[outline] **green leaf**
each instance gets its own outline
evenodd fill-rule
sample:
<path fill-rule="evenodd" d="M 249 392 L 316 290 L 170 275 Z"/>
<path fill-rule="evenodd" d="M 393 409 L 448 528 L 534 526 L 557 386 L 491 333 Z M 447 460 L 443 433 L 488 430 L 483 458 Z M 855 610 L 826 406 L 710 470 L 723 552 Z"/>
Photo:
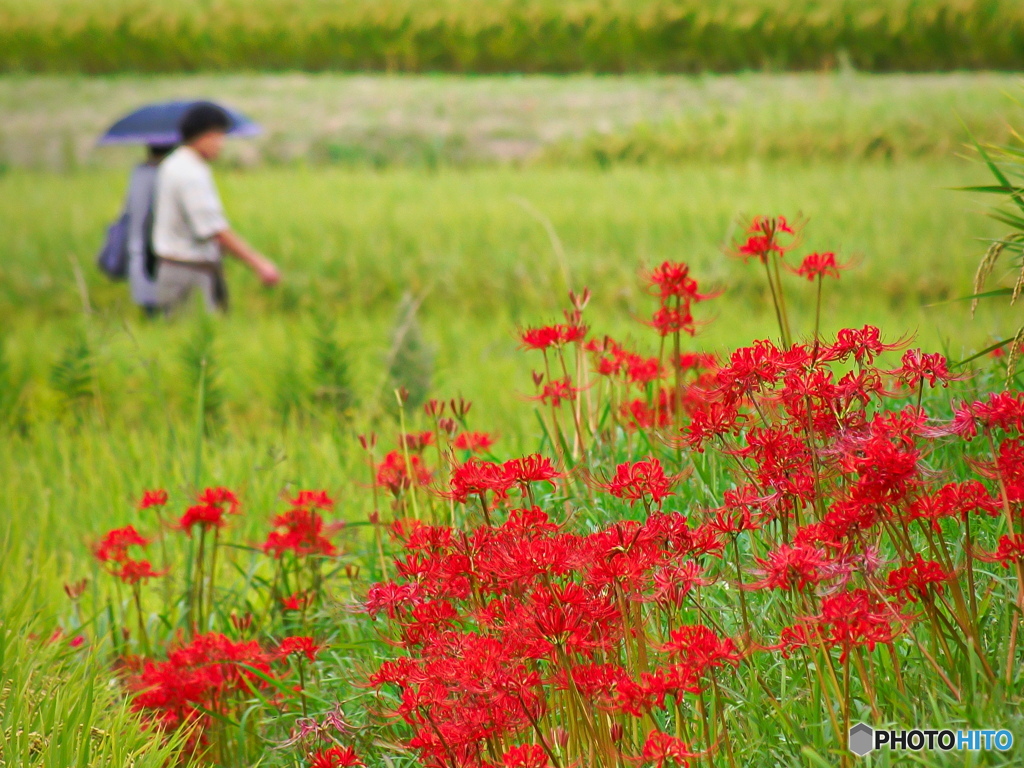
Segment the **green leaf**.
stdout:
<path fill-rule="evenodd" d="M 801 754 L 807 759 L 809 764 L 815 766 L 818 768 L 833 768 L 833 764 L 826 760 L 815 750 L 812 747 L 806 746 L 801 747 Z"/>
<path fill-rule="evenodd" d="M 970 357 L 953 364 L 953 367 L 961 367 L 974 360 L 1011 343 L 1012 343 L 1013 339 L 1012 337 L 990 346 Z"/>
<path fill-rule="evenodd" d="M 990 298 L 1000 296 L 1011 295 L 1014 291 L 1009 288 L 1001 288 L 985 292 L 964 296 L 924 305 L 927 308 L 940 306 L 952 303 L 984 298 Z"/>
<path fill-rule="evenodd" d="M 1019 194 L 1024 191 L 1024 188 L 1012 186 L 986 185 L 976 186 L 953 187 L 952 190 L 957 191 L 978 192 L 1004 194 Z"/>
<path fill-rule="evenodd" d="M 1003 173 L 982 146 L 972 135 L 972 141 L 987 165 L 999 182 L 1006 187 L 1013 187 L 1010 181 Z M 1024 211 L 1024 201 L 1019 194 L 1012 195 L 1014 201 L 1021 210 Z"/>

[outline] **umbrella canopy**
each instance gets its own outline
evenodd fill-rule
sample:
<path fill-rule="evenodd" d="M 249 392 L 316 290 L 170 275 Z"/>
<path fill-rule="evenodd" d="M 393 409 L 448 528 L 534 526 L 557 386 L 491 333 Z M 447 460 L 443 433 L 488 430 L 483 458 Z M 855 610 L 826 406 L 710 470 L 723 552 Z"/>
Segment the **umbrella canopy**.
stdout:
<path fill-rule="evenodd" d="M 181 136 L 178 127 L 181 119 L 191 106 L 202 102 L 194 101 L 176 101 L 145 106 L 125 116 L 112 125 L 97 143 L 101 145 L 125 144 L 173 145 L 181 142 Z M 246 138 L 258 135 L 262 130 L 260 126 L 237 111 L 222 106 L 231 119 L 231 126 L 228 131 L 229 135 Z"/>

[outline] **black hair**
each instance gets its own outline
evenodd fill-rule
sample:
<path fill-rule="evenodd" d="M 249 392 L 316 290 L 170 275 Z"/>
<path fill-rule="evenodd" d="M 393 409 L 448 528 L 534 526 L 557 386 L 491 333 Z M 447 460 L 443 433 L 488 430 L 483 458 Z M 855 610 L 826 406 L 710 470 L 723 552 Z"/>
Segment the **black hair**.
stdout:
<path fill-rule="evenodd" d="M 183 142 L 187 143 L 207 132 L 214 131 L 228 131 L 232 124 L 231 118 L 225 110 L 216 104 L 205 102 L 198 102 L 189 108 L 180 121 L 179 127 Z"/>
<path fill-rule="evenodd" d="M 171 144 L 150 144 L 148 147 L 148 160 L 153 163 L 157 163 L 161 161 L 175 149 L 175 145 Z"/>

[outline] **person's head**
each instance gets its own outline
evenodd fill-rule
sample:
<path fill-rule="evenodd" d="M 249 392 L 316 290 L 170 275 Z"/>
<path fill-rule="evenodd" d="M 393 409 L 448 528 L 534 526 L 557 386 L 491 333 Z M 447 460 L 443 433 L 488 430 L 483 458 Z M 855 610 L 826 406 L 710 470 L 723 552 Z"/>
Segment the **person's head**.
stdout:
<path fill-rule="evenodd" d="M 147 161 L 151 164 L 155 165 L 160 163 L 167 155 L 175 149 L 175 145 L 156 145 L 152 144 L 147 146 Z"/>
<path fill-rule="evenodd" d="M 183 141 L 207 160 L 213 160 L 218 156 L 223 146 L 224 139 L 231 126 L 231 118 L 223 108 L 209 102 L 199 102 L 189 108 L 182 118 L 179 126 Z"/>

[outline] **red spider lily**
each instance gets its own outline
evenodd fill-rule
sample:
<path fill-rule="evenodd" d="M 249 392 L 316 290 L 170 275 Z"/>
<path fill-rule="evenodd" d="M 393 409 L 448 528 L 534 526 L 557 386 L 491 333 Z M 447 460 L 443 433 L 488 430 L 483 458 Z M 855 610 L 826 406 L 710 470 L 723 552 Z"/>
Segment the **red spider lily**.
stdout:
<path fill-rule="evenodd" d="M 465 432 L 458 435 L 452 442 L 452 447 L 458 450 L 462 450 L 477 453 L 481 453 L 485 452 L 491 448 L 495 441 L 491 435 L 481 432 Z"/>
<path fill-rule="evenodd" d="M 554 486 L 554 479 L 562 476 L 554 468 L 550 459 L 539 454 L 532 454 L 525 457 L 508 460 L 502 466 L 504 474 L 509 483 L 522 486 L 538 482 L 549 482 Z"/>
<path fill-rule="evenodd" d="M 663 499 L 673 494 L 669 489 L 675 478 L 666 477 L 660 461 L 652 457 L 645 460 L 617 465 L 615 476 L 607 483 L 600 485 L 613 496 L 626 500 L 632 504 L 639 500 L 647 504 L 649 500 L 655 504 L 660 505 Z"/>
<path fill-rule="evenodd" d="M 637 398 L 621 405 L 620 412 L 622 417 L 628 427 L 635 430 L 652 429 L 665 429 L 673 425 L 673 415 L 675 411 L 673 404 L 673 392 L 665 388 L 660 388 L 654 403 L 649 403 L 647 398 Z"/>
<path fill-rule="evenodd" d="M 830 252 L 823 253 L 812 253 L 805 257 L 800 266 L 793 271 L 798 275 L 812 281 L 818 278 L 830 277 L 838 279 L 840 271 L 850 266 L 845 264 L 838 264 L 834 253 Z"/>
<path fill-rule="evenodd" d="M 924 560 L 920 554 L 915 554 L 913 561 L 906 566 L 895 569 L 888 574 L 887 581 L 887 591 L 894 595 L 905 597 L 913 602 L 923 599 L 928 600 L 932 598 L 933 594 L 941 594 L 943 590 L 943 584 L 955 578 L 955 574 L 946 571 L 940 563 L 932 560 Z"/>
<path fill-rule="evenodd" d="M 1012 564 L 1024 562 L 1024 535 L 1019 534 L 1001 536 L 998 542 L 997 549 L 991 553 L 983 551 L 976 553 L 978 559 L 988 562 L 998 562 L 1005 568 L 1009 568 Z"/>
<path fill-rule="evenodd" d="M 689 560 L 679 565 L 669 565 L 655 572 L 653 578 L 653 590 L 652 599 L 660 605 L 666 607 L 670 606 L 681 607 L 689 593 L 695 588 L 711 585 L 713 580 L 701 577 L 702 567 L 695 561 Z"/>
<path fill-rule="evenodd" d="M 893 606 L 870 594 L 867 590 L 859 589 L 849 592 L 840 592 L 823 598 L 821 605 L 821 614 L 813 619 L 823 631 L 826 642 L 832 646 L 841 648 L 840 661 L 844 661 L 853 647 L 864 646 L 873 651 L 876 644 L 889 644 L 906 629 L 909 618 L 896 610 Z"/>
<path fill-rule="evenodd" d="M 989 394 L 987 401 L 977 401 L 954 408 L 954 418 L 950 428 L 951 433 L 970 439 L 978 434 L 978 427 L 985 429 L 997 429 L 1007 432 L 1024 432 L 1024 393 L 999 392 Z"/>
<path fill-rule="evenodd" d="M 653 294 L 657 296 L 663 301 L 672 298 L 679 298 L 686 304 L 698 302 L 711 298 L 711 295 L 699 294 L 697 281 L 690 276 L 690 267 L 687 263 L 666 261 L 643 276 Z"/>
<path fill-rule="evenodd" d="M 376 468 L 376 484 L 389 490 L 396 498 L 404 491 L 409 489 L 414 483 L 419 486 L 424 486 L 429 484 L 431 480 L 431 472 L 424 466 L 420 457 L 414 454 L 409 456 L 408 464 L 402 452 L 398 451 L 393 451 L 388 453 Z"/>
<path fill-rule="evenodd" d="M 753 590 L 768 589 L 793 590 L 800 592 L 818 584 L 832 575 L 832 562 L 823 550 L 807 545 L 792 546 L 785 544 L 781 544 L 769 553 L 767 559 L 754 558 L 761 568 L 754 572 L 763 575 L 761 579 L 745 584 L 744 588 Z"/>
<path fill-rule="evenodd" d="M 306 509 L 319 509 L 327 511 L 332 510 L 335 505 L 334 500 L 323 490 L 302 490 L 293 498 L 288 500 L 288 503 L 294 507 Z"/>
<path fill-rule="evenodd" d="M 503 768 L 546 768 L 550 765 L 548 756 L 540 745 L 529 744 L 512 747 L 503 754 L 502 764 Z"/>
<path fill-rule="evenodd" d="M 206 712 L 221 712 L 227 703 L 238 697 L 251 695 L 253 691 L 269 685 L 254 670 L 266 677 L 271 676 L 270 658 L 255 641 L 234 642 L 218 632 L 195 636 L 190 643 L 173 648 L 164 662 L 145 661 L 140 671 L 128 679 L 128 686 L 134 693 L 132 708 L 144 713 L 158 725 L 167 728 L 194 722 L 204 727 L 214 721 Z"/>
<path fill-rule="evenodd" d="M 230 514 L 237 514 L 239 510 L 239 501 L 234 493 L 228 489 L 223 487 L 213 487 L 204 489 L 198 500 L 201 504 L 227 506 L 227 512 Z"/>
<path fill-rule="evenodd" d="M 320 515 L 310 509 L 297 507 L 274 517 L 273 524 L 277 530 L 271 531 L 262 546 L 263 552 L 277 558 L 282 557 L 285 552 L 290 551 L 297 557 L 305 557 L 310 555 L 333 556 L 337 550 L 334 544 L 324 535 L 325 527 L 324 522 Z"/>
<path fill-rule="evenodd" d="M 716 370 L 719 366 L 718 359 L 714 354 L 702 353 L 693 353 L 685 352 L 680 354 L 679 359 L 679 367 L 684 370 L 705 371 L 711 371 Z"/>
<path fill-rule="evenodd" d="M 134 546 L 144 547 L 149 544 L 149 539 L 143 538 L 131 524 L 122 528 L 110 530 L 94 548 L 94 554 L 99 561 L 107 563 L 122 563 L 129 559 L 128 548 Z"/>
<path fill-rule="evenodd" d="M 623 362 L 626 378 L 631 383 L 642 387 L 665 377 L 667 372 L 657 357 L 646 358 L 640 355 L 628 354 L 623 358 Z"/>
<path fill-rule="evenodd" d="M 205 530 L 213 528 L 222 528 L 226 523 L 226 515 L 239 513 L 239 502 L 234 493 L 223 487 L 206 488 L 198 498 L 198 504 L 187 509 L 185 513 L 179 520 L 178 527 L 183 530 L 191 536 L 192 530 L 196 525 Z"/>
<path fill-rule="evenodd" d="M 771 217 L 759 216 L 754 218 L 747 231 L 748 238 L 737 247 L 737 254 L 746 260 L 756 258 L 762 262 L 766 262 L 769 256 L 774 253 L 781 257 L 794 246 L 792 240 L 796 234 L 795 229 L 789 225 L 785 217 Z M 782 235 L 787 235 L 791 238 L 783 245 Z"/>
<path fill-rule="evenodd" d="M 334 746 L 325 750 L 321 750 L 313 753 L 309 756 L 309 768 L 351 768 L 365 765 L 351 747 L 344 747 Z"/>
<path fill-rule="evenodd" d="M 783 366 L 785 359 L 784 353 L 768 340 L 759 340 L 749 347 L 737 349 L 732 353 L 728 362 L 717 371 L 718 387 L 721 393 L 731 401 L 761 393 L 773 385 L 784 372 Z"/>
<path fill-rule="evenodd" d="M 564 401 L 575 401 L 577 394 L 580 390 L 572 386 L 571 378 L 565 377 L 566 378 L 555 379 L 545 384 L 540 395 L 536 396 L 532 399 L 539 400 L 546 405 L 557 407 Z"/>
<path fill-rule="evenodd" d="M 682 664 L 690 667 L 698 677 L 704 675 L 709 669 L 729 664 L 735 664 L 741 659 L 731 638 L 721 638 L 712 630 L 703 624 L 682 626 L 671 632 L 669 641 L 662 648 L 671 655 L 679 659 Z"/>
<path fill-rule="evenodd" d="M 694 410 L 690 417 L 690 421 L 683 428 L 684 435 L 683 442 L 698 452 L 704 452 L 704 445 L 713 439 L 736 433 L 741 429 L 745 416 L 738 409 L 735 404 L 708 402 L 702 407 Z"/>
<path fill-rule="evenodd" d="M 855 361 L 864 365 L 871 365 L 878 355 L 888 351 L 898 350 L 907 344 L 903 339 L 887 344 L 881 341 L 881 332 L 877 327 L 865 325 L 862 329 L 843 329 L 838 332 L 836 342 L 826 347 L 821 356 L 823 360 L 831 360 L 844 361 L 852 356 Z"/>
<path fill-rule="evenodd" d="M 279 657 L 283 658 L 292 655 L 301 655 L 306 657 L 310 662 L 315 661 L 320 650 L 324 647 L 315 643 L 312 637 L 306 636 L 292 636 L 284 638 L 278 646 L 276 653 Z"/>
<path fill-rule="evenodd" d="M 906 514 L 908 520 L 928 520 L 932 529 L 937 533 L 941 532 L 940 519 L 944 518 L 959 517 L 962 521 L 970 513 L 984 513 L 995 517 L 1002 509 L 1001 499 L 991 496 L 982 483 L 975 479 L 960 483 L 949 483 L 934 491 L 920 496 L 909 505 Z"/>
<path fill-rule="evenodd" d="M 398 443 L 399 447 L 409 451 L 418 453 L 427 447 L 434 444 L 435 436 L 430 430 L 417 433 L 410 433 L 399 436 Z"/>
<path fill-rule="evenodd" d="M 530 329 L 524 329 L 519 332 L 522 347 L 526 349 L 545 350 L 568 343 L 580 342 L 586 337 L 587 328 L 575 322 L 571 322 L 567 324 L 559 324 Z"/>
<path fill-rule="evenodd" d="M 939 353 L 925 354 L 918 350 L 907 350 L 903 355 L 901 367 L 890 372 L 909 388 L 914 389 L 926 382 L 929 386 L 934 388 L 938 385 L 947 386 L 950 381 L 962 379 L 962 376 L 955 376 L 948 370 L 946 358 Z"/>
<path fill-rule="evenodd" d="M 138 560 L 126 559 L 120 564 L 120 568 L 115 569 L 113 572 L 122 582 L 133 585 L 152 578 L 157 578 L 166 575 L 167 571 L 154 571 L 149 561 L 145 560 Z"/>
<path fill-rule="evenodd" d="M 450 491 L 445 495 L 459 503 L 467 503 L 470 497 L 483 495 L 488 492 L 492 492 L 498 500 L 505 499 L 512 483 L 501 465 L 491 462 L 470 458 L 468 461 L 454 469 L 450 481 Z"/>
<path fill-rule="evenodd" d="M 675 737 L 656 730 L 650 730 L 643 747 L 639 762 L 653 762 L 656 768 L 688 768 L 690 759 L 699 755 L 691 751 L 685 742 Z"/>
<path fill-rule="evenodd" d="M 573 318 L 569 323 L 559 326 L 560 340 L 561 344 L 580 343 L 584 341 L 589 330 L 587 326 L 580 323 L 578 318 Z"/>
<path fill-rule="evenodd" d="M 544 350 L 554 346 L 558 343 L 560 336 L 557 326 L 545 326 L 541 328 L 528 328 L 519 332 L 519 339 L 522 343 L 523 349 L 539 349 Z"/>
<path fill-rule="evenodd" d="M 291 595 L 280 598 L 282 609 L 288 611 L 301 611 L 305 606 L 309 604 L 310 600 L 309 596 L 302 593 L 297 592 Z"/>
<path fill-rule="evenodd" d="M 657 310 L 648 324 L 655 329 L 660 336 L 664 337 L 679 333 L 685 333 L 691 336 L 696 335 L 696 326 L 693 316 L 688 307 L 675 308 L 663 306 Z"/>
<path fill-rule="evenodd" d="M 156 489 L 158 490 L 149 490 L 145 491 L 142 498 L 137 505 L 138 510 L 144 510 L 153 507 L 162 507 L 166 505 L 168 501 L 168 493 L 164 490 Z"/>

